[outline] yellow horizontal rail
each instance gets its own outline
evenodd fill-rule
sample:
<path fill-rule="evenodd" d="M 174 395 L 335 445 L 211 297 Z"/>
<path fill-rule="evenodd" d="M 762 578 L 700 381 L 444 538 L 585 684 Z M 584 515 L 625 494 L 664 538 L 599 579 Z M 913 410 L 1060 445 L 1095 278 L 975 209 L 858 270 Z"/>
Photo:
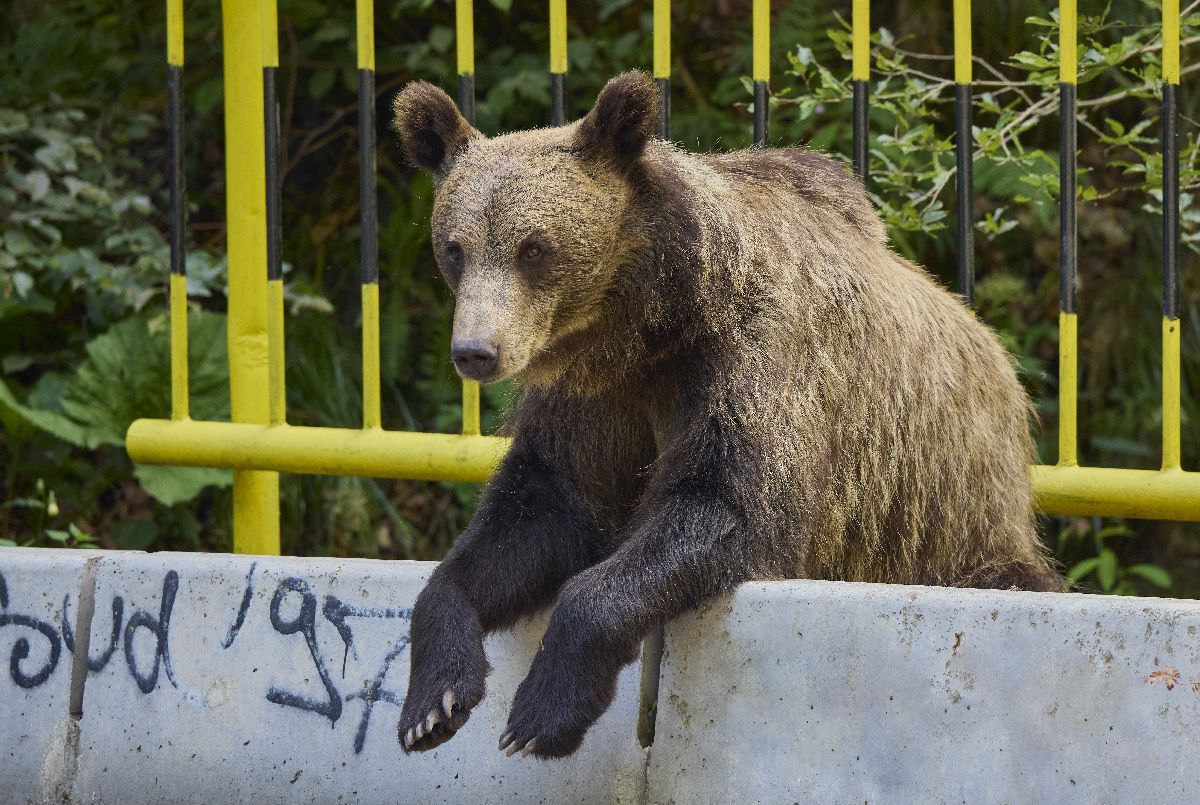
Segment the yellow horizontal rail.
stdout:
<path fill-rule="evenodd" d="M 132 461 L 148 464 L 229 468 L 237 470 L 266 470 L 302 474 L 400 478 L 437 481 L 482 482 L 491 476 L 510 446 L 510 439 L 504 437 L 412 432 L 218 422 L 141 419 L 131 424 L 125 442 Z"/>
<path fill-rule="evenodd" d="M 481 482 L 490 477 L 510 446 L 509 438 L 489 436 L 236 423 L 141 419 L 131 425 L 125 443 L 134 462 L 180 466 L 197 466 L 312 474 L 471 482 Z M 1047 514 L 1122 517 L 1200 521 L 1200 474 L 1175 468 L 1156 471 L 1090 467 L 1037 465 L 1031 468 L 1038 508 Z"/>
<path fill-rule="evenodd" d="M 1032 468 L 1037 507 L 1046 514 L 1088 516 L 1100 516 L 1189 521 L 1200 521 L 1200 473 L 1184 471 L 1180 469 L 1140 470 L 1091 467 L 1038 465 Z"/>

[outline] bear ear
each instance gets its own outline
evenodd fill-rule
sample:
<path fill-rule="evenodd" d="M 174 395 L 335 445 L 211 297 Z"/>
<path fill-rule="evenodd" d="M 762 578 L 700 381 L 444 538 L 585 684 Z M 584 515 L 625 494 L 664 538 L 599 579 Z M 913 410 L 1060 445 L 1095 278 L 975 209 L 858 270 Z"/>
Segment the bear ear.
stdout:
<path fill-rule="evenodd" d="M 648 75 L 640 71 L 629 71 L 609 80 L 600 93 L 594 106 L 580 124 L 576 136 L 576 148 L 590 158 L 608 161 L 620 169 L 627 169 L 637 162 L 654 132 L 657 113 L 657 93 L 655 85 Z"/>
<path fill-rule="evenodd" d="M 454 157 L 469 141 L 482 135 L 468 124 L 451 98 L 439 88 L 425 81 L 414 81 L 406 85 L 396 96 L 393 104 L 394 124 L 403 152 L 410 163 L 439 177 L 443 175 Z"/>

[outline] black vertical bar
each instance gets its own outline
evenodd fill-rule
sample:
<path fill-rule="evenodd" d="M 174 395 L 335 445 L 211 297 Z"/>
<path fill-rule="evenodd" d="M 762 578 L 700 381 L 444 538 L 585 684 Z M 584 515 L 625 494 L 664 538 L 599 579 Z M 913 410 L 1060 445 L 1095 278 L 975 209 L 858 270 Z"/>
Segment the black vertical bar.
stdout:
<path fill-rule="evenodd" d="M 1179 180 L 1178 125 L 1178 101 L 1179 85 L 1163 83 L 1162 136 L 1163 190 L 1163 316 L 1169 319 L 1178 319 L 1180 311 L 1179 242 Z"/>
<path fill-rule="evenodd" d="M 470 125 L 474 126 L 475 118 L 475 87 L 473 74 L 460 74 L 458 78 L 459 88 L 459 105 L 461 113 Z"/>
<path fill-rule="evenodd" d="M 1076 314 L 1077 266 L 1076 199 L 1076 165 L 1077 143 L 1076 108 L 1076 84 L 1064 82 L 1060 84 L 1060 305 L 1061 312 Z"/>
<path fill-rule="evenodd" d="M 186 223 L 185 179 L 183 165 L 182 66 L 168 65 L 168 135 L 169 157 L 170 228 L 170 273 L 182 275 L 186 273 L 185 227 Z"/>
<path fill-rule="evenodd" d="M 958 245 L 957 268 L 958 289 L 967 306 L 973 306 L 974 300 L 973 175 L 973 146 L 971 102 L 972 93 L 970 84 L 956 84 L 956 137 L 955 146 L 957 162 L 956 191 L 957 235 Z"/>
<path fill-rule="evenodd" d="M 868 113 L 869 105 L 868 82 L 864 80 L 853 80 L 853 156 L 855 171 L 861 180 L 865 183 L 868 177 L 867 147 L 868 143 Z"/>
<path fill-rule="evenodd" d="M 565 84 L 566 74 L 551 72 L 551 126 L 561 126 L 566 124 L 565 99 Z"/>
<path fill-rule="evenodd" d="M 766 81 L 755 81 L 753 86 L 754 92 L 754 145 L 767 147 L 769 137 L 768 120 L 768 114 L 769 96 L 768 85 Z"/>
<path fill-rule="evenodd" d="M 266 204 L 267 238 L 267 276 L 270 281 L 282 278 L 281 236 L 280 140 L 278 107 L 276 89 L 276 67 L 264 67 L 264 110 Z"/>
<path fill-rule="evenodd" d="M 660 139 L 669 140 L 671 127 L 671 78 L 655 78 L 658 90 L 658 113 L 657 134 Z"/>
<path fill-rule="evenodd" d="M 375 76 L 371 69 L 359 69 L 359 119 L 360 163 L 360 218 L 361 226 L 360 249 L 360 261 L 362 268 L 362 284 L 378 283 L 377 203 L 376 176 Z"/>

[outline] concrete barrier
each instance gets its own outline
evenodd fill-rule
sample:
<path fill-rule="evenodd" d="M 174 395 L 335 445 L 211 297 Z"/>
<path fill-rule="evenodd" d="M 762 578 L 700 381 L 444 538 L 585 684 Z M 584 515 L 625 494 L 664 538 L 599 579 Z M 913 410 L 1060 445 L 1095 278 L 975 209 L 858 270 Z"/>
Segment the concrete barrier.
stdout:
<path fill-rule="evenodd" d="M 406 756 L 399 749 L 395 727 L 407 685 L 409 611 L 433 563 L 313 559 L 274 559 L 188 554 L 105 556 L 96 569 L 93 645 L 119 640 L 110 662 L 95 670 L 86 683 L 75 797 L 78 801 L 111 803 L 320 802 L 396 803 L 418 798 L 428 802 L 632 802 L 640 795 L 645 761 L 635 738 L 639 668 L 626 670 L 615 707 L 590 731 L 580 753 L 560 765 L 506 757 L 496 749 L 513 694 L 537 648 L 543 624 L 537 622 L 491 640 L 486 649 L 496 669 L 488 679 L 488 696 L 456 738 L 431 753 Z M 113 628 L 113 616 L 123 610 L 124 628 Z"/>
<path fill-rule="evenodd" d="M 403 756 L 394 729 L 407 682 L 408 610 L 433 565 L 403 562 L 0 549 L 0 803 L 396 802 L 621 802 L 625 803 L 814 802 L 1200 802 L 1200 606 L 1192 602 L 995 592 L 800 581 L 752 584 L 667 626 L 654 743 L 647 751 L 636 742 L 640 668 L 635 664 L 622 675 L 617 701 L 570 760 L 550 762 L 505 757 L 495 749 L 513 692 L 535 653 L 544 618 L 489 640 L 489 694 L 457 738 L 428 754 Z"/>
<path fill-rule="evenodd" d="M 648 776 L 650 801 L 658 803 L 727 802 L 751 803 L 1010 802 L 1148 803 L 1200 801 L 1200 607 L 1194 602 L 1146 599 L 925 588 L 808 581 L 743 585 L 733 598 L 713 603 L 671 625 L 666 633 L 655 737 Z"/>
<path fill-rule="evenodd" d="M 0 549 L 0 793 L 4 802 L 59 800 L 70 791 L 72 764 L 70 759 L 78 742 L 78 729 L 71 717 L 72 670 L 79 599 L 90 554 L 79 551 L 25 549 L 20 551 Z"/>

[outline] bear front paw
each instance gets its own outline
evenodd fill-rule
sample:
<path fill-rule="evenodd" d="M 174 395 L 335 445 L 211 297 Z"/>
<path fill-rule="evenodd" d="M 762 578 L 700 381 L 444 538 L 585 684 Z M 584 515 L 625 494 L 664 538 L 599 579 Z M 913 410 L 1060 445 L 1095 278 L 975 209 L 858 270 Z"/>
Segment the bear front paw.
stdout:
<path fill-rule="evenodd" d="M 593 674 L 560 673 L 556 675 L 548 673 L 535 661 L 535 667 L 519 687 L 514 700 L 506 729 L 499 741 L 499 749 L 510 757 L 520 752 L 524 758 L 531 755 L 541 759 L 560 758 L 570 755 L 580 746 L 586 732 L 612 701 L 615 690 L 615 678 L 609 681 L 607 672 L 593 668 Z"/>
<path fill-rule="evenodd" d="M 412 708 L 414 712 L 410 714 L 407 702 L 398 727 L 398 737 L 405 752 L 425 751 L 435 748 L 448 740 L 466 723 L 470 715 L 470 707 L 465 706 L 453 689 L 446 689 L 442 695 L 439 703 L 426 710 L 419 706 Z"/>
<path fill-rule="evenodd" d="M 403 750 L 407 753 L 431 750 L 450 739 L 469 719 L 471 711 L 483 698 L 485 692 L 484 679 L 488 669 L 480 648 L 477 658 L 470 651 L 458 656 L 458 661 L 446 663 L 434 662 L 418 663 L 411 678 L 398 726 L 397 734 Z"/>

